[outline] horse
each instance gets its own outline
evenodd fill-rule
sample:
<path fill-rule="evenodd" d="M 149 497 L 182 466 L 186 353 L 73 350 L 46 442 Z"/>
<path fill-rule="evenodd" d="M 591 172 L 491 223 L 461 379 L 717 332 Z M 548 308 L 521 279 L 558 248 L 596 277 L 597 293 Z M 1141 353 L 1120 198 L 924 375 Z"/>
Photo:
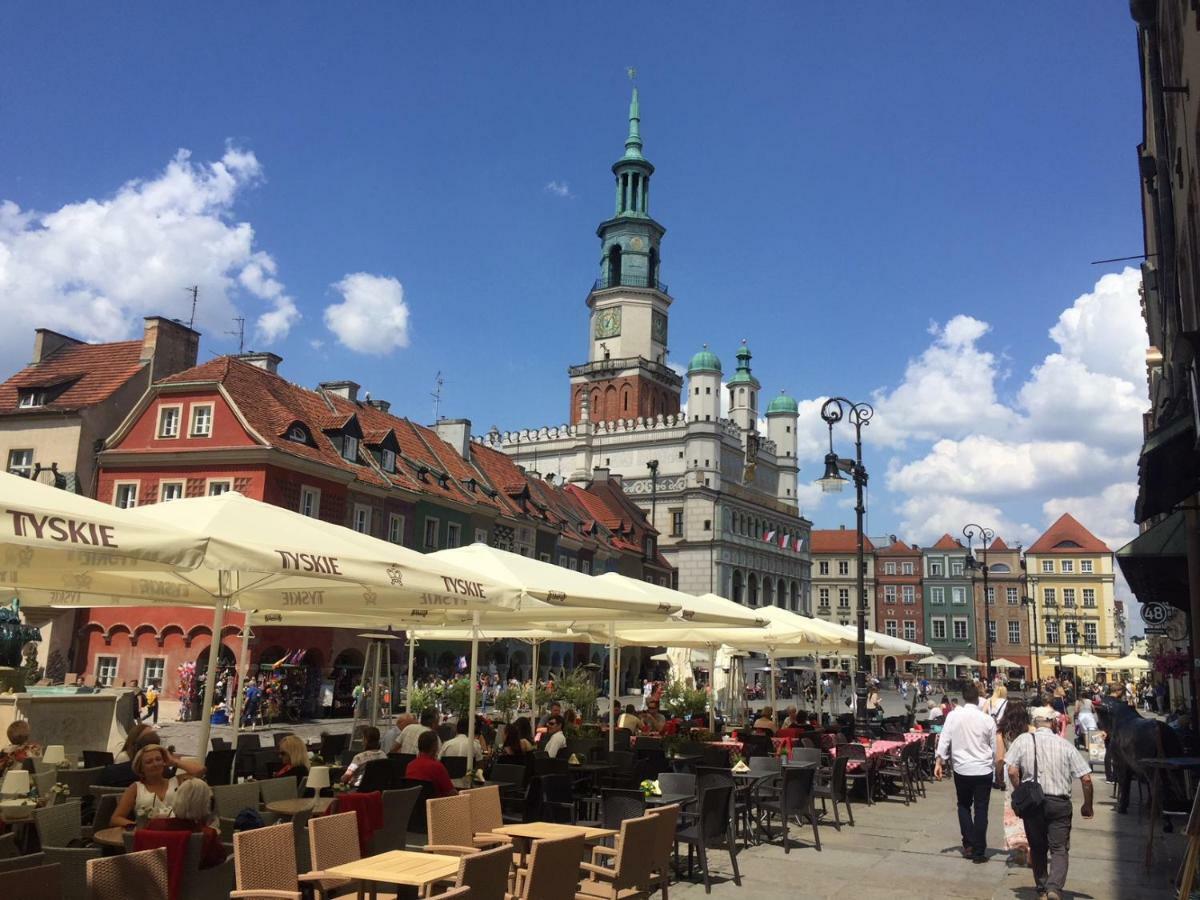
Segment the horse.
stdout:
<path fill-rule="evenodd" d="M 1106 734 L 1106 772 L 1111 772 L 1117 781 L 1117 813 L 1127 813 L 1130 800 L 1130 789 L 1134 778 L 1149 786 L 1151 772 L 1139 762 L 1144 758 L 1183 756 L 1183 744 L 1178 734 L 1163 722 L 1142 716 L 1134 706 L 1111 696 L 1096 704 L 1099 726 Z M 1163 782 L 1165 790 L 1164 808 L 1179 808 L 1186 805 L 1186 794 L 1179 774 L 1169 772 Z"/>

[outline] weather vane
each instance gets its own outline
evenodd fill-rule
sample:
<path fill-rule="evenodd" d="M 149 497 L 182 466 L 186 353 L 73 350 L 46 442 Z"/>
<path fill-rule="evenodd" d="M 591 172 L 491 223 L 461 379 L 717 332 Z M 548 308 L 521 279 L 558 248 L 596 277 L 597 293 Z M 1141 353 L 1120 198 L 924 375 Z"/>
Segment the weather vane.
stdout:
<path fill-rule="evenodd" d="M 628 78 L 632 81 L 636 80 L 637 71 L 635 67 L 629 66 L 626 70 Z"/>

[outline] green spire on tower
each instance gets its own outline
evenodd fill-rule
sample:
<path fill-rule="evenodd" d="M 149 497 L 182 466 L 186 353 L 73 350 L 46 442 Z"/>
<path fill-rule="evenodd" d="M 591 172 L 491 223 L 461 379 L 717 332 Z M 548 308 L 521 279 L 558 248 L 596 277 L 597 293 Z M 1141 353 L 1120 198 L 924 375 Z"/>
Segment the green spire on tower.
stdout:
<path fill-rule="evenodd" d="M 642 147 L 642 142 L 640 134 L 640 120 L 638 90 L 635 85 L 632 91 L 629 113 L 629 132 L 625 144 L 626 149 L 623 159 L 643 160 Z"/>

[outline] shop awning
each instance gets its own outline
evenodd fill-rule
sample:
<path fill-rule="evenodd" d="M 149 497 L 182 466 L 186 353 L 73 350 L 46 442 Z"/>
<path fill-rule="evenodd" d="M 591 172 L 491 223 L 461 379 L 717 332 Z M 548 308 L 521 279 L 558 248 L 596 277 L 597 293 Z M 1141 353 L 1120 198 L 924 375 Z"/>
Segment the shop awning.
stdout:
<path fill-rule="evenodd" d="M 1200 455 L 1196 451 L 1196 431 L 1190 410 L 1149 433 L 1145 441 L 1139 459 L 1139 491 L 1135 506 L 1134 521 L 1141 523 L 1171 510 L 1188 497 L 1200 491 Z"/>
<path fill-rule="evenodd" d="M 1187 560 L 1186 522 L 1184 512 L 1178 510 L 1116 551 L 1116 559 L 1138 602 L 1162 601 L 1182 610 L 1189 610 Z"/>

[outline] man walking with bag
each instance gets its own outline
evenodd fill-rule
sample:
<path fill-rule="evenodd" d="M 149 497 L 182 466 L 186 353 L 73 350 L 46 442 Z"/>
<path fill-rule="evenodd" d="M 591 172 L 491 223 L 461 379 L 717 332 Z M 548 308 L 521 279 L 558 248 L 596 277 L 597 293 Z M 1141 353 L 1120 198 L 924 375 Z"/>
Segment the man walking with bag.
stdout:
<path fill-rule="evenodd" d="M 1036 732 L 1020 735 L 1009 747 L 1006 756 L 1009 777 L 1014 789 L 1012 800 L 1014 811 L 1023 818 L 1039 900 L 1060 900 L 1068 869 L 1068 856 L 1072 817 L 1071 795 L 1073 779 L 1080 778 L 1084 797 L 1080 813 L 1085 819 L 1093 816 L 1093 789 L 1090 766 L 1071 743 L 1052 731 L 1058 715 L 1050 707 L 1039 707 L 1030 712 Z"/>
<path fill-rule="evenodd" d="M 975 683 L 967 682 L 962 689 L 964 704 L 952 710 L 946 718 L 938 741 L 934 774 L 937 780 L 942 780 L 944 760 L 950 759 L 957 796 L 957 806 L 964 856 L 976 863 L 986 863 L 988 810 L 997 762 L 996 721 L 978 706 L 979 692 Z"/>

